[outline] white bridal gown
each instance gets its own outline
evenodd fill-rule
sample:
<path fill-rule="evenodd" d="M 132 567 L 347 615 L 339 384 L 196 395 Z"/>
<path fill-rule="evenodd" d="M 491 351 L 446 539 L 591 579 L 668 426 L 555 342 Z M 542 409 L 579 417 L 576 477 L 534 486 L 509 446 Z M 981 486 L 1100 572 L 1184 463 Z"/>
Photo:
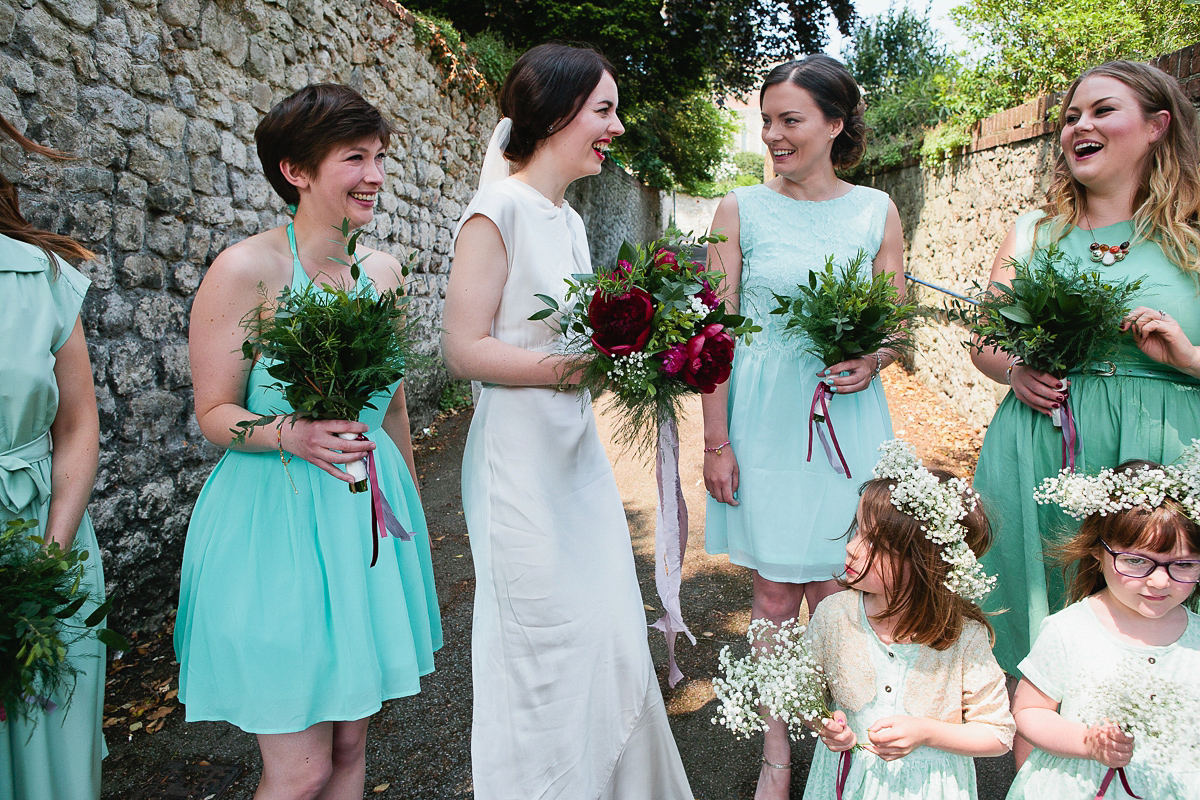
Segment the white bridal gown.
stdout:
<path fill-rule="evenodd" d="M 474 699 L 472 747 L 474 789 L 476 800 L 609 800 L 691 800 L 692 796 L 670 728 L 648 649 L 646 623 L 623 506 L 586 396 L 544 388 L 484 385 L 463 454 L 462 493 L 477 579 L 472 644 Z M 499 227 L 508 255 L 509 273 L 491 331 L 496 338 L 523 348 L 550 353 L 561 339 L 546 322 L 527 319 L 545 306 L 536 293 L 563 299 L 566 276 L 592 271 L 582 218 L 564 202 L 560 208 L 524 182 L 511 177 L 481 188 L 461 219 L 483 214 Z"/>

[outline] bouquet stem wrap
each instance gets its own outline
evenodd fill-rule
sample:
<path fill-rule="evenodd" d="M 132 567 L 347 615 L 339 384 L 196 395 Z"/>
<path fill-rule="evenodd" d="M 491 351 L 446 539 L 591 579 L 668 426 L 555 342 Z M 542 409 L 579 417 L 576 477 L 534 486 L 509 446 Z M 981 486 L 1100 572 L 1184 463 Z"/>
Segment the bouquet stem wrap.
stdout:
<path fill-rule="evenodd" d="M 845 750 L 840 753 L 839 758 L 839 767 L 835 786 L 836 800 L 843 800 L 843 795 L 848 778 L 851 766 L 853 750 Z"/>
<path fill-rule="evenodd" d="M 1093 800 L 1101 800 L 1105 795 L 1115 775 L 1119 776 L 1122 786 L 1127 794 L 1136 799 L 1141 800 L 1140 796 L 1135 794 L 1131 788 L 1126 775 L 1124 768 L 1109 768 L 1103 779 Z"/>
<path fill-rule="evenodd" d="M 1074 472 L 1076 465 L 1076 454 L 1080 444 L 1078 428 L 1073 412 L 1070 406 L 1069 394 L 1060 408 L 1054 409 L 1051 417 L 1055 426 L 1061 428 L 1062 438 L 1062 469 L 1068 469 Z"/>
<path fill-rule="evenodd" d="M 687 546 L 688 530 L 687 510 L 682 491 L 679 469 L 679 447 L 677 423 L 673 416 L 660 420 L 656 457 L 656 472 L 658 496 L 656 515 L 655 577 L 657 590 L 665 612 L 661 618 L 651 625 L 665 634 L 669 663 L 669 686 L 673 688 L 684 677 L 675 660 L 675 639 L 682 632 L 694 646 L 697 641 L 681 618 L 680 595 L 683 556 Z"/>
<path fill-rule="evenodd" d="M 828 386 L 823 382 L 818 382 L 810 408 L 809 427 L 809 439 L 807 456 L 806 460 L 811 463 L 814 426 L 827 456 L 829 463 L 837 474 L 844 475 L 849 479 L 852 477 L 836 436 L 829 410 L 828 401 L 833 395 Z M 822 423 L 829 428 L 829 437 L 832 441 L 833 451 L 830 447 L 830 441 L 826 439 Z M 838 461 L 834 461 L 833 450 L 836 450 Z M 820 414 L 817 413 L 820 406 Z"/>
<path fill-rule="evenodd" d="M 386 539 L 388 533 L 403 541 L 410 541 L 413 535 L 405 529 L 393 512 L 379 485 L 375 466 L 374 451 L 368 451 L 365 459 L 366 469 L 370 488 L 372 517 L 371 524 L 372 558 L 369 566 L 374 567 L 377 561 L 379 548 L 379 539 Z M 361 441 L 368 441 L 367 437 L 359 433 L 355 438 Z"/>

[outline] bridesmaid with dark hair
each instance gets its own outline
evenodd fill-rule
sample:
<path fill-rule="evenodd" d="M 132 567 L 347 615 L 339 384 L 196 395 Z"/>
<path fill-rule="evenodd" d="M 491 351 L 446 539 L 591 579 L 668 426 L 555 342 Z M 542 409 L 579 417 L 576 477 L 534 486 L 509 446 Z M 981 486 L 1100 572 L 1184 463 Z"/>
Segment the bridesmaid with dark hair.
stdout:
<path fill-rule="evenodd" d="M 692 795 L 673 739 L 647 644 L 647 629 L 624 509 L 586 396 L 556 387 L 568 381 L 558 335 L 547 323 L 528 320 L 543 304 L 534 294 L 564 297 L 566 276 L 592 271 L 582 220 L 563 198 L 566 187 L 578 178 L 599 173 L 610 142 L 625 130 L 617 116 L 618 93 L 612 66 L 594 50 L 544 44 L 522 55 L 510 73 L 501 92 L 502 119 L 489 146 L 479 190 L 461 219 L 445 307 L 443 350 L 452 376 L 484 382 L 464 453 L 462 494 L 477 578 L 472 645 L 474 700 L 472 751 L 474 790 L 477 800 L 691 800 Z"/>
<path fill-rule="evenodd" d="M 21 214 L 16 189 L 0 174 L 0 524 L 19 518 L 38 521 L 35 533 L 65 549 L 87 550 L 83 586 L 97 605 L 104 600 L 104 581 L 98 543 L 86 509 L 98 467 L 99 423 L 90 363 L 79 312 L 90 281 L 62 259 L 88 259 L 94 255 L 71 238 L 33 228 Z M 99 799 L 101 761 L 106 751 L 101 730 L 106 648 L 91 635 L 70 645 L 67 658 L 78 671 L 67 694 L 46 698 L 58 707 L 32 711 L 29 719 L 0 721 L 0 797 L 6 800 Z M 27 151 L 62 159 L 58 152 L 31 142 L 0 116 L 0 133 Z M 78 625 L 96 608 L 89 603 L 68 622 Z"/>
<path fill-rule="evenodd" d="M 842 64 L 827 56 L 815 55 L 774 68 L 761 88 L 762 134 L 777 176 L 766 184 L 735 189 L 720 202 L 711 229 L 729 239 L 710 248 L 709 269 L 725 273 L 725 301 L 760 323 L 765 329 L 748 344 L 738 343 L 730 381 L 702 397 L 705 445 L 704 478 L 710 496 L 706 513 L 706 549 L 710 554 L 727 553 L 731 562 L 752 570 L 754 593 L 752 615 L 779 623 L 796 617 L 803 601 L 811 615 L 820 601 L 840 588 L 835 578 L 843 573 L 846 529 L 853 523 L 859 488 L 878 459 L 877 445 L 891 437 L 890 417 L 878 373 L 896 358 L 887 348 L 828 367 L 803 350 L 804 342 L 784 331 L 781 316 L 771 314 L 774 293 L 789 294 L 832 254 L 841 265 L 865 250 L 864 273 L 889 272 L 903 295 L 903 239 L 898 212 L 886 193 L 840 180 L 835 171 L 858 163 L 865 147 L 865 128 L 858 85 Z M 790 748 L 785 725 L 770 719 L 756 798 L 786 798 L 790 781 Z M 829 407 L 850 475 L 837 471 L 818 444 L 811 452 L 806 414 L 819 381 L 834 394 Z"/>

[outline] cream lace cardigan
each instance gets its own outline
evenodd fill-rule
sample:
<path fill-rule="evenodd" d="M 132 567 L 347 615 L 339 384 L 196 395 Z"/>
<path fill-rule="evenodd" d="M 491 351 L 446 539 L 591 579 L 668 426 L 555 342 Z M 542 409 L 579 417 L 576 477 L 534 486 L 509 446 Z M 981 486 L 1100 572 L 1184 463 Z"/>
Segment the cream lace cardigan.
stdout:
<path fill-rule="evenodd" d="M 989 726 L 1000 741 L 1011 748 L 1015 731 L 1003 674 L 992 653 L 987 630 L 979 622 L 967 621 L 959 639 L 945 651 L 923 646 L 906 678 L 901 701 L 908 715 L 926 717 L 950 723 L 976 722 Z M 873 700 L 877 690 L 876 672 L 871 656 L 874 634 L 866 625 L 858 590 L 845 590 L 823 600 L 809 624 L 806 635 L 817 661 L 832 680 L 831 695 L 837 708 L 858 712 Z"/>

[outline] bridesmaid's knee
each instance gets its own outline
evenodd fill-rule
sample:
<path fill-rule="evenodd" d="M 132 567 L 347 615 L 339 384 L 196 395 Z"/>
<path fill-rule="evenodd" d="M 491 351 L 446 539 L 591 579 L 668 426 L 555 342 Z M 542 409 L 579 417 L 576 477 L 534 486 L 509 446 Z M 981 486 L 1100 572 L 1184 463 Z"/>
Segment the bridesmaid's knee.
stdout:
<path fill-rule="evenodd" d="M 365 762 L 365 746 L 367 731 L 367 719 L 354 722 L 336 723 L 333 732 L 331 758 L 333 770 L 339 771 L 355 767 Z"/>
<path fill-rule="evenodd" d="M 281 796 L 285 796 L 299 800 L 316 800 L 334 775 L 334 764 L 328 759 L 308 759 L 302 762 L 288 764 L 287 766 L 273 769 L 270 764 L 264 764 L 263 776 L 260 785 L 260 791 L 265 787 Z"/>

